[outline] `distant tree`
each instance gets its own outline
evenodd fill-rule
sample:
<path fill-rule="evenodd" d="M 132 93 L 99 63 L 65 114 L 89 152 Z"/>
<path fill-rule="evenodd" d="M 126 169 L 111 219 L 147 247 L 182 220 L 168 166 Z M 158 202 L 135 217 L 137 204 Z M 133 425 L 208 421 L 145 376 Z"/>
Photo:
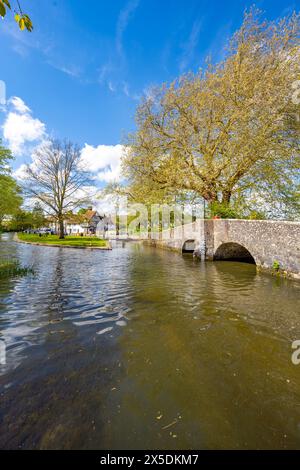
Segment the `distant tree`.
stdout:
<path fill-rule="evenodd" d="M 44 211 L 41 204 L 38 202 L 36 202 L 33 208 L 31 213 L 32 223 L 32 227 L 36 229 L 44 226 L 46 222 Z"/>
<path fill-rule="evenodd" d="M 15 8 L 13 8 L 15 14 L 14 18 L 17 23 L 22 31 L 25 29 L 30 32 L 33 30 L 33 25 L 31 20 L 29 16 L 23 12 L 20 4 L 19 0 L 15 0 Z M 0 0 L 0 15 L 3 19 L 6 15 L 7 11 L 7 9 L 12 10 L 11 1 L 7 0 Z"/>
<path fill-rule="evenodd" d="M 19 232 L 22 231 L 34 228 L 33 225 L 32 213 L 31 212 L 19 209 L 11 218 L 7 224 L 7 228 L 11 231 Z"/>
<path fill-rule="evenodd" d="M 10 162 L 13 158 L 11 152 L 7 148 L 3 147 L 0 139 L 0 226 L 6 216 L 10 216 L 16 213 L 19 209 L 22 203 L 21 190 L 14 179 L 11 176 Z"/>
<path fill-rule="evenodd" d="M 271 192 L 274 199 L 285 199 L 292 186 L 294 196 L 299 181 L 300 155 L 300 125 L 295 117 L 300 105 L 291 96 L 296 92 L 293 87 L 300 75 L 300 15 L 296 13 L 277 21 L 267 22 L 261 20 L 259 12 L 253 9 L 246 14 L 243 25 L 232 39 L 225 60 L 217 65 L 209 65 L 205 71 L 184 75 L 170 85 L 163 85 L 153 96 L 143 100 L 137 111 L 137 131 L 129 137 L 123 160 L 124 175 L 129 183 L 128 192 L 149 201 L 183 191 L 192 191 L 205 199 L 216 210 L 228 213 L 226 206 L 232 205 L 236 196 L 254 194 L 263 200 Z"/>
<path fill-rule="evenodd" d="M 55 217 L 59 225 L 59 237 L 64 239 L 64 221 L 68 212 L 76 209 L 84 204 L 88 203 L 90 199 L 88 194 L 84 187 L 90 184 L 90 176 L 82 164 L 80 148 L 70 142 L 61 142 L 57 140 L 52 140 L 43 145 L 35 152 L 33 165 L 27 165 L 24 183 L 24 191 L 26 195 L 40 202 L 47 213 Z"/>
<path fill-rule="evenodd" d="M 13 158 L 11 151 L 3 146 L 2 143 L 1 138 L 0 141 L 0 175 L 9 175 L 11 170 L 10 169 L 10 163 Z"/>
<path fill-rule="evenodd" d="M 14 215 L 20 208 L 23 201 L 21 194 L 21 190 L 13 178 L 9 176 L 0 176 L 0 226 L 2 225 L 3 221 L 6 217 Z"/>
<path fill-rule="evenodd" d="M 46 219 L 41 205 L 38 201 L 34 206 L 32 210 L 23 210 L 18 208 L 6 224 L 6 227 L 11 231 L 22 231 L 30 229 L 37 229 L 42 227 L 46 224 Z"/>
<path fill-rule="evenodd" d="M 85 208 L 80 208 L 78 212 L 79 215 L 84 215 L 87 211 L 87 209 Z"/>

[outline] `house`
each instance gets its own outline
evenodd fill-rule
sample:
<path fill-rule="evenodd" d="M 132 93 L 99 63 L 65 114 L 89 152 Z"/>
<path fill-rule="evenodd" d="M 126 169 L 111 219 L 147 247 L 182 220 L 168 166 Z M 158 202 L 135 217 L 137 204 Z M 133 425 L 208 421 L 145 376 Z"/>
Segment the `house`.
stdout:
<path fill-rule="evenodd" d="M 88 235 L 89 234 L 95 234 L 98 223 L 102 220 L 104 216 L 101 216 L 98 212 L 93 210 L 90 206 L 85 213 L 81 214 L 77 214 L 77 216 L 82 217 L 82 221 L 79 222 L 81 226 L 84 230 L 84 234 Z"/>
<path fill-rule="evenodd" d="M 96 229 L 98 224 L 103 218 L 98 212 L 89 207 L 85 212 L 76 214 L 70 212 L 66 214 L 64 222 L 65 232 L 66 235 L 92 235 L 96 233 Z M 54 233 L 58 233 L 58 221 L 52 217 L 48 219 L 49 227 Z"/>
<path fill-rule="evenodd" d="M 83 235 L 87 233 L 88 224 L 81 214 L 75 214 L 69 213 L 66 218 L 64 222 L 65 228 L 65 234 L 68 235 Z"/>

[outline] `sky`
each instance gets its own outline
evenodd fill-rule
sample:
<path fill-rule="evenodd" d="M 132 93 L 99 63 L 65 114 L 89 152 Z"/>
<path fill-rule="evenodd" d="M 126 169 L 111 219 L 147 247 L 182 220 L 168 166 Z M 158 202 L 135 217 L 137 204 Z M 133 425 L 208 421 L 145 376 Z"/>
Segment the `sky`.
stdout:
<path fill-rule="evenodd" d="M 0 137 L 5 145 L 10 147 L 15 157 L 13 165 L 16 176 L 22 176 L 23 165 L 30 162 L 35 148 L 49 136 L 62 139 L 68 139 L 80 145 L 84 156 L 95 176 L 95 180 L 100 187 L 111 181 L 120 179 L 120 160 L 126 135 L 135 129 L 134 116 L 140 99 L 151 92 L 151 88 L 173 80 L 181 74 L 190 71 L 195 71 L 204 66 L 206 57 L 210 55 L 214 63 L 223 59 L 228 38 L 241 26 L 244 10 L 252 5 L 254 0 L 68 0 L 21 0 L 22 7 L 30 16 L 34 25 L 34 33 L 21 32 L 9 15 L 0 25 L 0 42 L 1 46 L 0 79 L 6 85 L 6 103 L 0 106 Z M 300 0 L 256 0 L 256 6 L 263 10 L 266 18 L 272 19 L 300 9 Z"/>

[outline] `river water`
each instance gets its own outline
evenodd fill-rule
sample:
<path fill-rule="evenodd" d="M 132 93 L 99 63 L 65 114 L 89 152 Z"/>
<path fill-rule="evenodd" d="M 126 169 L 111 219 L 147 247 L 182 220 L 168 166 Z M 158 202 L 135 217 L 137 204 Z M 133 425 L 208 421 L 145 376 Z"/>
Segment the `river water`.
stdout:
<path fill-rule="evenodd" d="M 300 283 L 257 274 L 254 266 L 235 262 L 200 263 L 190 257 L 146 247 L 139 243 L 118 243 L 111 252 L 34 246 L 15 243 L 4 235 L 0 245 L 0 255 L 19 259 L 23 264 L 34 266 L 35 275 L 9 280 L 0 280 L 0 339 L 6 343 L 6 365 L 0 366 L 0 448 L 81 449 L 233 449 L 300 448 L 300 366 L 293 365 L 291 343 L 300 337 Z"/>

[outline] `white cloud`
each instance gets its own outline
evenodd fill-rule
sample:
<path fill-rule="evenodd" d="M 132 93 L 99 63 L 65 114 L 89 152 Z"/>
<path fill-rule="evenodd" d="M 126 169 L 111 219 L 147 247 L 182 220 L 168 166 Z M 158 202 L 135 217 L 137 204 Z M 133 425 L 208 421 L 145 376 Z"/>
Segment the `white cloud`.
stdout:
<path fill-rule="evenodd" d="M 114 68 L 111 63 L 106 63 L 102 65 L 98 71 L 99 73 L 98 82 L 101 84 L 103 84 L 107 79 L 109 75 L 114 69 Z"/>
<path fill-rule="evenodd" d="M 27 166 L 26 164 L 22 164 L 17 170 L 13 172 L 13 177 L 20 182 L 24 180 L 26 177 L 26 170 Z"/>
<path fill-rule="evenodd" d="M 121 159 L 124 152 L 124 146 L 120 145 L 111 146 L 107 145 L 100 145 L 96 147 L 86 144 L 82 150 L 82 162 L 88 169 L 90 171 L 96 174 L 96 178 L 100 181 L 109 182 L 115 181 L 119 181 L 122 179 L 121 174 Z"/>
<path fill-rule="evenodd" d="M 126 82 L 124 82 L 123 85 L 123 90 L 124 94 L 128 97 L 130 96 L 128 83 Z"/>
<path fill-rule="evenodd" d="M 24 154 L 27 143 L 35 143 L 41 140 L 45 137 L 46 131 L 45 124 L 38 119 L 32 117 L 30 108 L 26 105 L 22 99 L 18 97 L 13 97 L 7 102 L 10 109 L 7 113 L 4 123 L 2 127 L 4 140 L 6 139 L 9 147 L 14 155 L 17 156 Z"/>
<path fill-rule="evenodd" d="M 121 169 L 121 159 L 124 152 L 124 146 L 120 145 L 111 146 L 107 145 L 100 145 L 96 147 L 87 144 L 86 143 L 81 152 L 81 165 L 84 167 L 94 175 L 95 185 L 96 181 L 109 183 L 122 180 Z M 16 169 L 13 175 L 17 180 L 22 181 L 26 175 L 26 164 L 22 164 L 19 168 Z M 35 148 L 31 155 L 31 159 L 30 166 L 35 168 Z M 48 141 L 44 140 L 36 148 L 37 150 L 41 146 L 46 145 Z M 97 188 L 97 186 L 93 186 L 92 188 Z"/>
<path fill-rule="evenodd" d="M 61 72 L 74 78 L 79 78 L 81 74 L 81 70 L 78 66 L 74 65 L 70 64 L 72 65 L 67 66 L 58 62 L 50 61 L 50 59 L 47 63 L 52 67 Z"/>
<path fill-rule="evenodd" d="M 38 154 L 42 152 L 44 148 L 46 150 L 48 145 L 50 145 L 50 141 L 45 138 L 41 141 L 31 149 L 31 156 L 30 154 L 31 160 L 26 164 L 24 163 L 19 166 L 13 173 L 14 178 L 21 182 L 22 180 L 26 179 L 27 175 L 26 172 L 28 165 L 33 171 L 40 172 L 39 170 L 38 163 Z"/>
<path fill-rule="evenodd" d="M 16 96 L 10 98 L 9 102 L 15 109 L 17 111 L 22 114 L 31 112 L 29 107 L 26 105 L 22 99 Z"/>
<path fill-rule="evenodd" d="M 108 87 L 111 92 L 114 93 L 116 90 L 116 88 L 114 84 L 110 81 L 108 83 Z"/>
<path fill-rule="evenodd" d="M 33 118 L 31 110 L 20 97 L 14 97 L 9 100 L 5 121 L 2 127 L 3 131 L 3 135 L 15 156 L 28 155 L 31 159 L 26 159 L 31 167 L 35 168 L 35 164 L 36 150 L 47 144 L 48 140 L 45 124 L 38 119 Z M 94 146 L 85 144 L 81 152 L 81 163 L 92 173 L 94 181 L 95 188 L 100 187 L 100 183 L 108 183 L 122 180 L 121 167 L 121 160 L 125 150 L 125 147 L 121 145 L 102 145 Z M 26 169 L 26 164 L 22 164 L 14 171 L 14 177 L 20 181 L 24 180 Z"/>
<path fill-rule="evenodd" d="M 111 214 L 111 215 L 116 213 L 116 204 L 114 200 L 111 196 L 107 195 L 102 196 L 101 192 L 98 197 L 93 200 L 93 207 L 101 214 L 107 214 L 105 215 Z"/>
<path fill-rule="evenodd" d="M 183 72 L 188 66 L 192 60 L 193 60 L 196 48 L 198 44 L 200 34 L 202 26 L 202 20 L 197 19 L 194 23 L 188 39 L 186 43 L 183 46 L 183 53 L 180 62 L 179 67 L 181 72 Z"/>

